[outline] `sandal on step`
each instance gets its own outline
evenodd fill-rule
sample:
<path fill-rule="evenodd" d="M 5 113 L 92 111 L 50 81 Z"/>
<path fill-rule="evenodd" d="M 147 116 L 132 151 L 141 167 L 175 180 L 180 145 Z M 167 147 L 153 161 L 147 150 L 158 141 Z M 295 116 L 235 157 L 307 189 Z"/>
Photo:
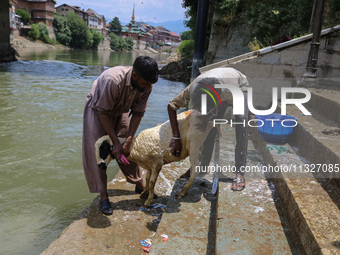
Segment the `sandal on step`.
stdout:
<path fill-rule="evenodd" d="M 100 200 L 99 207 L 100 210 L 103 214 L 108 215 L 112 215 L 113 213 L 113 209 L 111 204 L 109 200 L 110 199 L 105 199 L 101 201 Z"/>

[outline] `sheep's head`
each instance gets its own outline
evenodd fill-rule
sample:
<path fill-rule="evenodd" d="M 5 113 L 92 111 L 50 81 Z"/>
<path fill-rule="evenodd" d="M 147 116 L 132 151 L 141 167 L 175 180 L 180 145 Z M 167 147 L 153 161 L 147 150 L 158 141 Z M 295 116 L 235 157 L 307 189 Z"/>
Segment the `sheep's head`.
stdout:
<path fill-rule="evenodd" d="M 109 136 L 103 136 L 96 141 L 95 145 L 95 149 L 97 164 L 101 169 L 106 170 L 107 166 L 112 159 L 113 159 L 111 155 L 112 147 L 112 142 Z"/>

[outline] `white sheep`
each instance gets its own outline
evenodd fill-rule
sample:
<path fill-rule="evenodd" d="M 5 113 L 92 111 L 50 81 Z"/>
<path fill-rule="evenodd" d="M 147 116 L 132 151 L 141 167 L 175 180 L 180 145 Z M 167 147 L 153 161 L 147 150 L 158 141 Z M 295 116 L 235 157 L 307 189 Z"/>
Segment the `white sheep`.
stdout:
<path fill-rule="evenodd" d="M 192 167 L 199 165 L 199 152 L 202 145 L 211 128 L 211 122 L 204 132 L 193 131 L 197 129 L 191 128 L 197 121 L 196 115 L 198 113 L 194 111 L 187 111 L 177 115 L 178 126 L 181 134 L 182 149 L 180 157 L 176 157 L 170 154 L 169 145 L 172 138 L 172 132 L 169 120 L 155 127 L 141 131 L 133 140 L 131 148 L 131 152 L 128 158 L 130 160 L 147 170 L 146 179 L 146 186 L 141 196 L 144 196 L 149 193 L 148 197 L 144 204 L 145 206 L 150 207 L 154 194 L 154 189 L 157 178 L 161 170 L 163 165 L 184 159 L 190 154 L 190 162 Z M 97 164 L 102 167 L 105 168 L 112 159 L 108 149 L 112 146 L 112 142 L 109 136 L 103 136 L 96 141 L 96 154 Z M 191 171 L 190 179 L 180 192 L 177 194 L 177 198 L 182 198 L 189 190 L 198 175 L 196 171 Z"/>

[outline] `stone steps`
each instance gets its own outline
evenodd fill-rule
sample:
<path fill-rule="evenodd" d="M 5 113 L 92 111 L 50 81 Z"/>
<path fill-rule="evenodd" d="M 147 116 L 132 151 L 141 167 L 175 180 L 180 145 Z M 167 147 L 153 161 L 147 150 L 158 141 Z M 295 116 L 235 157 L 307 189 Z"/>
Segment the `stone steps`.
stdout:
<path fill-rule="evenodd" d="M 329 120 L 332 120 L 339 128 L 340 124 L 340 91 L 334 89 L 310 88 L 311 95 L 311 99 L 306 105 L 312 109 L 315 112 L 325 117 Z"/>
<path fill-rule="evenodd" d="M 340 202 L 339 196 L 340 192 L 340 188 L 331 181 L 323 179 L 317 179 L 310 173 L 306 172 L 302 174 L 282 173 L 270 176 L 275 184 L 277 190 L 287 217 L 292 227 L 293 235 L 299 237 L 299 242 L 301 243 L 306 254 L 340 254 L 340 212 L 339 208 Z M 267 145 L 273 145 L 266 142 L 257 136 L 256 143 L 266 164 L 273 166 L 289 165 L 302 166 L 306 163 L 305 159 L 299 157 L 288 144 L 280 145 L 290 149 L 290 153 L 284 154 L 279 154 L 274 150 L 266 150 Z"/>
<path fill-rule="evenodd" d="M 285 217 L 281 208 L 280 200 L 277 196 L 273 183 L 268 181 L 263 173 L 245 173 L 246 187 L 243 191 L 237 192 L 231 190 L 231 182 L 234 175 L 230 175 L 231 179 L 220 178 L 218 200 L 217 219 L 216 250 L 217 255 L 231 254 L 301 254 L 298 249 L 290 230 L 290 227 Z M 233 164 L 225 153 L 228 150 L 223 150 L 223 146 L 234 148 L 235 144 L 235 132 L 232 130 L 223 134 L 222 141 L 228 140 L 221 144 L 221 165 L 226 165 Z M 256 151 L 251 140 L 249 140 L 248 147 L 248 159 L 247 166 L 259 169 L 263 162 Z"/>
<path fill-rule="evenodd" d="M 267 175 L 274 183 L 293 231 L 293 235 L 297 236 L 306 254 L 340 254 L 340 173 L 332 171 L 323 172 L 323 169 L 329 170 L 331 166 L 334 170 L 340 166 L 340 135 L 333 135 L 322 133 L 326 129 L 339 127 L 340 111 L 340 106 L 339 102 L 340 94 L 338 90 L 309 88 L 312 95 L 311 99 L 305 106 L 311 112 L 313 116 L 304 116 L 296 106 L 287 106 L 287 114 L 298 118 L 298 124 L 295 128 L 289 140 L 289 144 L 279 145 L 289 149 L 289 154 L 279 154 L 275 151 L 265 149 L 271 144 L 264 141 L 257 135 L 256 143 L 266 164 L 273 166 L 292 166 L 298 172 L 302 169 L 302 173 L 280 173 L 273 175 Z M 306 166 L 312 171 L 306 171 Z"/>
<path fill-rule="evenodd" d="M 280 204 L 274 189 L 267 181 L 264 175 L 251 176 L 247 175 L 247 188 L 240 192 L 234 192 L 230 190 L 231 182 L 234 177 L 234 173 L 223 174 L 220 178 L 219 188 L 216 197 L 211 194 L 211 177 L 207 176 L 203 179 L 198 178 L 187 196 L 178 201 L 174 196 L 187 180 L 177 180 L 174 186 L 173 191 L 165 212 L 162 217 L 155 236 L 152 241 L 150 254 L 255 254 L 274 254 L 300 254 L 293 240 L 288 222 L 285 218 L 282 209 L 278 210 Z M 235 131 L 230 128 L 222 128 L 223 135 L 221 145 L 220 166 L 234 165 Z M 256 151 L 251 140 L 249 140 L 249 156 L 248 164 L 255 165 L 262 163 L 261 158 Z M 168 235 L 170 239 L 165 243 L 161 237 L 162 233 Z"/>
<path fill-rule="evenodd" d="M 152 240 L 150 255 L 161 254 L 214 254 L 215 227 L 216 197 L 211 194 L 211 181 L 205 179 L 197 178 L 189 192 L 186 196 L 179 200 L 175 196 L 181 189 L 187 181 L 186 179 L 178 179 L 175 184 L 170 198 L 166 206 L 167 206 L 166 210 L 163 214 L 155 236 Z M 161 235 L 165 233 L 169 237 L 168 241 L 163 241 Z"/>
<path fill-rule="evenodd" d="M 312 97 L 306 108 L 313 114 L 310 116 L 301 115 L 301 111 L 294 106 L 287 106 L 287 114 L 294 116 L 298 118 L 298 124 L 294 129 L 289 141 L 290 144 L 298 149 L 298 154 L 315 164 L 321 164 L 320 166 L 326 167 L 325 164 L 340 167 L 340 134 L 336 135 L 322 133 L 327 129 L 333 128 L 339 128 L 340 112 L 340 105 L 339 101 L 340 95 L 339 91 L 315 89 L 310 89 L 312 93 Z M 340 172 L 333 172 L 319 173 L 319 177 L 334 179 L 340 186 Z"/>

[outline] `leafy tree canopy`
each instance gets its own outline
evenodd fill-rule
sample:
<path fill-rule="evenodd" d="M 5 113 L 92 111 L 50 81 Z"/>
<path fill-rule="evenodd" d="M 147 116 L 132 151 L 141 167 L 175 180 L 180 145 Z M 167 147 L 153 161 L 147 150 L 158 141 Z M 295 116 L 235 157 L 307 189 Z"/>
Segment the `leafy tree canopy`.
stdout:
<path fill-rule="evenodd" d="M 248 25 L 249 31 L 247 34 L 249 42 L 255 37 L 262 45 L 267 46 L 274 42 L 283 35 L 287 35 L 292 38 L 300 36 L 307 33 L 310 26 L 310 22 L 314 1 L 308 0 L 264 0 L 260 1 L 256 0 L 221 0 L 219 1 L 210 1 L 210 4 L 219 15 L 219 18 L 215 24 L 220 30 L 227 30 L 237 24 L 242 23 Z M 328 0 L 326 3 L 324 26 L 325 27 L 333 26 L 340 23 L 340 0 Z M 183 0 L 182 6 L 187 8 L 186 15 L 187 19 L 186 24 L 194 33 L 195 30 L 198 2 L 193 0 Z"/>
<path fill-rule="evenodd" d="M 14 12 L 21 17 L 21 20 L 24 25 L 28 25 L 29 24 L 31 19 L 29 13 L 24 10 L 25 9 L 18 9 Z"/>
<path fill-rule="evenodd" d="M 70 45 L 71 37 L 71 32 L 67 23 L 67 20 L 59 14 L 57 13 L 55 13 L 54 18 L 53 25 L 55 32 L 56 38 L 58 42 L 66 46 L 68 46 Z"/>
<path fill-rule="evenodd" d="M 117 35 L 121 35 L 122 27 L 120 21 L 118 17 L 114 17 L 114 18 L 109 24 L 109 33 L 113 33 Z"/>
<path fill-rule="evenodd" d="M 92 47 L 93 40 L 92 39 L 92 35 L 87 25 L 83 19 L 77 16 L 77 14 L 73 13 L 69 13 L 67 16 L 67 23 L 69 28 L 71 32 L 71 37 L 70 46 L 74 48 L 88 48 Z"/>
<path fill-rule="evenodd" d="M 38 25 L 32 24 L 31 27 L 30 31 L 28 33 L 28 37 L 29 35 L 32 39 L 36 40 L 38 39 L 40 34 L 39 35 L 39 30 L 37 26 Z"/>
<path fill-rule="evenodd" d="M 187 40 L 193 40 L 192 32 L 190 31 L 184 31 L 181 35 L 181 39 L 182 41 Z"/>
<path fill-rule="evenodd" d="M 133 39 L 130 37 L 126 37 L 124 38 L 116 35 L 113 33 L 111 33 L 109 34 L 110 38 L 110 45 L 111 49 L 118 51 L 127 50 L 132 50 L 133 46 Z"/>
<path fill-rule="evenodd" d="M 98 47 L 98 46 L 103 39 L 103 37 L 101 33 L 97 31 L 93 30 L 91 30 L 92 38 L 92 44 L 91 48 L 93 49 L 97 49 Z"/>

